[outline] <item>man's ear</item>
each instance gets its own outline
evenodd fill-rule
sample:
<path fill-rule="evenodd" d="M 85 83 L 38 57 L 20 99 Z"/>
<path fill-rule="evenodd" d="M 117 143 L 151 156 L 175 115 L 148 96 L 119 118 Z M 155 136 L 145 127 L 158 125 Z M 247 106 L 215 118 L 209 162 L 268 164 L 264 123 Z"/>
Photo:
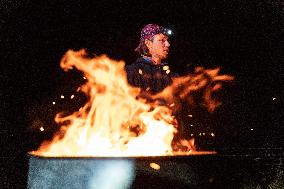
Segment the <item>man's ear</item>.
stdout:
<path fill-rule="evenodd" d="M 152 42 L 150 40 L 146 39 L 145 41 L 145 45 L 146 45 L 149 50 L 151 46 L 151 44 Z"/>

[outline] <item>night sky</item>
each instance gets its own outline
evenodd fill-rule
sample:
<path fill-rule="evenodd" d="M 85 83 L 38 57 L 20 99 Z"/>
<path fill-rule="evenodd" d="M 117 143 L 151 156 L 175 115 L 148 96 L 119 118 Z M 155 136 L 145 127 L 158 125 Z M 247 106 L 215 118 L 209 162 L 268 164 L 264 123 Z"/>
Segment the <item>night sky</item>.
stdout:
<path fill-rule="evenodd" d="M 68 49 L 78 50 L 84 48 L 90 53 L 98 55 L 105 54 L 116 60 L 123 60 L 128 64 L 132 63 L 137 57 L 134 50 L 138 44 L 140 30 L 146 23 L 157 23 L 172 29 L 174 33 L 171 39 L 171 52 L 168 60 L 172 69 L 182 75 L 191 72 L 197 66 L 208 68 L 221 67 L 221 73 L 235 76 L 235 81 L 230 84 L 226 84 L 220 95 L 223 105 L 212 114 L 197 109 L 193 114 L 193 121 L 195 125 L 199 125 L 198 132 L 213 131 L 217 134 L 213 143 L 220 151 L 235 148 L 280 148 L 284 145 L 283 135 L 284 115 L 283 110 L 284 92 L 283 43 L 283 3 L 279 1 L 220 1 L 216 3 L 212 1 L 172 1 L 168 2 L 156 1 L 79 1 L 30 1 L 5 1 L 0 5 L 1 89 L 1 148 L 4 147 L 4 157 L 13 161 L 27 152 L 36 148 L 40 141 L 49 137 L 56 130 L 56 126 L 51 127 L 55 113 L 62 110 L 71 111 L 76 106 L 81 104 L 83 100 L 78 98 L 77 102 L 60 99 L 60 95 L 71 95 L 82 82 L 81 74 L 75 71 L 66 73 L 61 70 L 59 66 L 60 59 Z M 41 125 L 48 127 L 44 133 L 38 130 Z M 51 105 L 53 101 L 57 102 L 56 106 Z M 205 139 L 211 144 L 212 139 Z"/>

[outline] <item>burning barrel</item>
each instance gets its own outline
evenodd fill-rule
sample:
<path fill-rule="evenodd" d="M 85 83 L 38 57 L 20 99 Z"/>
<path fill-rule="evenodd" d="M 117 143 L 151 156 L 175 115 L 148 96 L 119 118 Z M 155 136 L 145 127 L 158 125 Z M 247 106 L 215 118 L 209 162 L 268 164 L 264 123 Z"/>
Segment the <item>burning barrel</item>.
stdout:
<path fill-rule="evenodd" d="M 274 157 L 253 153 L 244 155 L 237 153 L 224 155 L 207 152 L 204 153 L 200 152 L 193 155 L 173 156 L 125 157 L 45 157 L 32 154 L 29 154 L 28 189 L 46 188 L 63 189 L 81 189 L 91 189 L 95 188 L 120 189 L 128 188 L 135 189 L 145 188 L 158 189 L 170 188 L 181 189 L 200 188 L 198 189 L 217 188 L 223 189 L 232 188 L 284 188 L 283 176 L 283 156 L 280 154 Z"/>
<path fill-rule="evenodd" d="M 76 188 L 106 188 L 110 189 L 139 188 L 164 188 L 168 187 L 179 188 L 199 188 L 203 185 L 204 186 L 210 182 L 210 178 L 214 175 L 208 171 L 200 177 L 200 172 L 205 170 L 206 165 L 205 161 L 210 161 L 214 160 L 214 152 L 199 152 L 194 155 L 186 156 L 165 156 L 133 157 L 46 157 L 29 154 L 28 188 L 32 189 L 41 188 L 59 188 L 63 189 Z"/>

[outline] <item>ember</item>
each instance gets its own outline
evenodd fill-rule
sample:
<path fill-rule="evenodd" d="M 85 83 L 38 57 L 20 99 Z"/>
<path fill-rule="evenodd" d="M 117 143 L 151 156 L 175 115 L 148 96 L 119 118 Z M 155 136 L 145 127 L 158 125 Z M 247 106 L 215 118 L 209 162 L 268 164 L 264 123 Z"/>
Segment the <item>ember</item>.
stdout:
<path fill-rule="evenodd" d="M 55 136 L 51 142 L 44 142 L 34 154 L 44 156 L 52 156 L 56 157 L 63 156 L 79 157 L 88 156 L 157 156 L 187 154 L 196 154 L 193 140 L 181 140 L 173 150 L 173 138 L 177 130 L 177 122 L 173 114 L 173 110 L 178 107 L 177 98 L 188 99 L 188 103 L 192 103 L 190 96 L 193 91 L 204 89 L 203 95 L 204 103 L 208 108 L 209 111 L 213 111 L 220 103 L 212 98 L 212 93 L 218 90 L 222 87 L 220 81 L 229 81 L 233 79 L 230 75 L 218 75 L 220 69 L 206 70 L 202 68 L 197 68 L 194 74 L 182 77 L 176 78 L 171 86 L 168 87 L 160 93 L 154 96 L 146 95 L 147 97 L 140 95 L 140 89 L 132 87 L 127 83 L 126 74 L 124 70 L 125 62 L 111 60 L 106 55 L 96 58 L 88 58 L 84 50 L 76 52 L 69 50 L 63 58 L 60 65 L 65 71 L 75 68 L 83 72 L 87 82 L 79 89 L 85 93 L 89 100 L 82 108 L 70 115 L 66 116 L 59 114 L 55 117 L 56 122 L 62 125 L 61 129 Z M 160 103 L 161 98 L 166 103 Z"/>

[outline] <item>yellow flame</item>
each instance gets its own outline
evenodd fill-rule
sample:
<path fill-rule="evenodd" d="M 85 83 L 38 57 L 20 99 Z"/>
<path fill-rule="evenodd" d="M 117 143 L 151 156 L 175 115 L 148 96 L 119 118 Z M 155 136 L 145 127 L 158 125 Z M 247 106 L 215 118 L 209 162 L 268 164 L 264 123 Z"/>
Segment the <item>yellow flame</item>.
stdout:
<path fill-rule="evenodd" d="M 123 61 L 115 61 L 110 59 L 104 55 L 91 59 L 86 57 L 86 52 L 83 50 L 75 52 L 70 49 L 62 59 L 60 65 L 66 71 L 75 68 L 83 72 L 87 82 L 82 86 L 77 89 L 85 93 L 89 100 L 87 103 L 76 112 L 68 116 L 56 115 L 55 121 L 61 125 L 61 129 L 54 137 L 52 141 L 43 143 L 35 154 L 46 156 L 149 156 L 171 155 L 175 154 L 172 148 L 172 142 L 174 135 L 177 131 L 177 122 L 174 117 L 172 109 L 178 107 L 176 98 L 185 98 L 189 96 L 191 92 L 201 89 L 205 89 L 204 96 L 204 101 L 210 111 L 220 104 L 211 97 L 212 93 L 222 88 L 219 83 L 212 84 L 213 80 L 215 82 L 232 79 L 232 77 L 224 75 L 218 75 L 219 69 L 209 70 L 205 70 L 201 68 L 197 68 L 194 74 L 187 76 L 174 79 L 172 86 L 168 87 L 160 93 L 150 97 L 154 100 L 157 98 L 162 98 L 166 100 L 167 104 L 159 105 L 159 103 L 148 103 L 144 98 L 137 98 L 140 93 L 140 89 L 128 85 Z M 188 153 L 195 151 L 194 139 L 189 140 L 182 140 L 177 144 L 186 148 Z M 142 75 L 142 69 L 138 72 Z M 178 148 L 175 152 L 181 152 Z M 61 98 L 65 98 L 62 94 Z"/>

